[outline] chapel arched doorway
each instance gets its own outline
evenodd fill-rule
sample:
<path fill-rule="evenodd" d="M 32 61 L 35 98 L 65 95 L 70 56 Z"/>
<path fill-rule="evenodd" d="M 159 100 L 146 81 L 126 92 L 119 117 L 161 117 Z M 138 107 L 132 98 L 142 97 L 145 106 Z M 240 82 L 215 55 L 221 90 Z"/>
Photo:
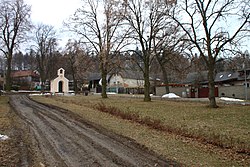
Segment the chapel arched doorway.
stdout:
<path fill-rule="evenodd" d="M 58 92 L 61 93 L 63 92 L 63 83 L 64 82 L 60 81 L 58 83 Z"/>

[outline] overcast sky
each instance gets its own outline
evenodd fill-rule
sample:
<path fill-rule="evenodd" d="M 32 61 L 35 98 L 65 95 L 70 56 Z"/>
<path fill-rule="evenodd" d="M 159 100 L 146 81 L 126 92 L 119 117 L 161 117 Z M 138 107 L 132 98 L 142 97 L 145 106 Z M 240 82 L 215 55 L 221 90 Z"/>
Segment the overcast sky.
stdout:
<path fill-rule="evenodd" d="M 55 28 L 58 32 L 58 38 L 61 39 L 60 45 L 61 47 L 65 45 L 67 41 L 67 40 L 72 37 L 68 35 L 70 34 L 63 33 L 65 34 L 60 33 L 61 29 L 62 29 L 63 21 L 68 19 L 71 15 L 73 15 L 77 8 L 81 8 L 82 4 L 81 0 L 24 0 L 26 3 L 32 6 L 32 9 L 31 18 L 34 24 L 41 23 L 51 25 L 55 27 Z M 246 42 L 248 46 L 249 46 L 249 42 Z"/>
<path fill-rule="evenodd" d="M 74 14 L 74 13 L 78 7 L 79 8 L 81 4 L 81 0 L 25 0 L 26 3 L 32 6 L 32 12 L 31 17 L 34 23 L 42 23 L 51 25 L 57 28 L 60 28 L 62 25 L 63 20 L 67 19 L 70 15 Z"/>
<path fill-rule="evenodd" d="M 58 38 L 60 39 L 59 43 L 60 47 L 63 47 L 71 36 L 70 35 L 66 33 L 62 33 L 61 31 L 63 27 L 63 21 L 68 19 L 71 15 L 73 15 L 76 10 L 81 7 L 81 0 L 24 0 L 26 4 L 31 5 L 31 10 L 32 10 L 31 14 L 31 18 L 34 24 L 38 24 L 41 23 L 54 26 L 55 29 L 58 33 Z"/>

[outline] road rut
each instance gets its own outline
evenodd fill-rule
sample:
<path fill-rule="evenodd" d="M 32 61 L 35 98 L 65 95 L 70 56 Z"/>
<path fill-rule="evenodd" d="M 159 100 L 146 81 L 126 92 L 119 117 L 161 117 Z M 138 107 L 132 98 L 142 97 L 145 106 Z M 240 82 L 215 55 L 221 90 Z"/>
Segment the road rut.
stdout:
<path fill-rule="evenodd" d="M 105 129 L 96 127 L 83 119 L 79 118 L 69 111 L 48 106 L 33 101 L 24 95 L 13 95 L 10 99 L 10 103 L 12 107 L 28 128 L 28 132 L 33 139 L 33 144 L 37 148 L 27 149 L 32 152 L 31 154 L 39 154 L 42 158 L 42 163 L 46 166 L 58 166 L 62 167 L 66 166 L 70 167 L 95 166 L 109 166 L 107 167 L 117 166 L 180 166 L 173 162 L 166 160 L 152 152 L 142 147 L 141 147 L 132 140 L 126 138 L 106 131 Z M 23 160 L 22 166 L 30 166 L 29 160 Z"/>

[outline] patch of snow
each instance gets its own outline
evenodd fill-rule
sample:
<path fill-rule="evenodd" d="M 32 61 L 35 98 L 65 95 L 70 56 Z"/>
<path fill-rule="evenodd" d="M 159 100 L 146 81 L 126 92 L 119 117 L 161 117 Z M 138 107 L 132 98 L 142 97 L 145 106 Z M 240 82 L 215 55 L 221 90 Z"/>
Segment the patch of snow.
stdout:
<path fill-rule="evenodd" d="M 33 91 L 27 90 L 18 90 L 19 93 L 39 93 L 41 91 L 37 91 L 31 90 Z"/>
<path fill-rule="evenodd" d="M 0 133 L 0 141 L 9 139 L 10 138 L 6 135 L 1 135 Z"/>
<path fill-rule="evenodd" d="M 114 95 L 118 93 L 112 92 L 107 92 L 108 95 Z"/>
<path fill-rule="evenodd" d="M 29 94 L 29 96 L 42 96 L 42 94 Z"/>
<path fill-rule="evenodd" d="M 161 97 L 164 98 L 179 98 L 181 97 L 173 93 L 168 93 L 170 94 L 165 94 Z"/>
<path fill-rule="evenodd" d="M 65 93 L 67 94 L 63 94 L 66 96 L 75 96 L 75 93 Z"/>
<path fill-rule="evenodd" d="M 229 101 L 237 102 L 241 102 L 244 101 L 244 100 L 232 98 L 226 97 L 221 97 L 220 100 Z"/>

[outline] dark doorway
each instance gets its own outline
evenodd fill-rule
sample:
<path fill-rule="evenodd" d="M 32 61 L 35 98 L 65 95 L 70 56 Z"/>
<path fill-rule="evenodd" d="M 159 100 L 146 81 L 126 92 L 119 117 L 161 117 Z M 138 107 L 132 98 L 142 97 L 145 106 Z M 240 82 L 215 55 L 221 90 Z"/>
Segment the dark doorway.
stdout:
<path fill-rule="evenodd" d="M 63 82 L 61 81 L 59 81 L 58 85 L 58 89 L 59 93 L 62 93 L 63 91 Z"/>

